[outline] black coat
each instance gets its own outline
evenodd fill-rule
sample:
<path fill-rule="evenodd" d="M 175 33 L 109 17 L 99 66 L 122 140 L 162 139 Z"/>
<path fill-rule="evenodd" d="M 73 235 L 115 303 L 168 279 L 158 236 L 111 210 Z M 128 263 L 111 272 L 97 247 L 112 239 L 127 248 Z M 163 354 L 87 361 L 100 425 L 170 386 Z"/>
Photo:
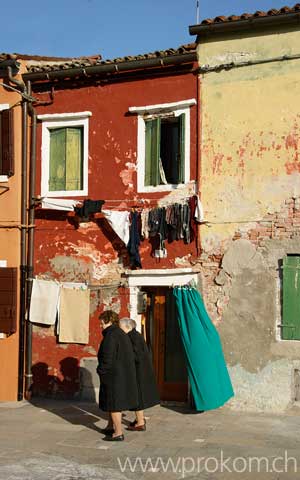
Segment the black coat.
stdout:
<path fill-rule="evenodd" d="M 138 403 L 138 396 L 136 378 L 134 355 L 131 343 L 127 335 L 118 326 L 112 325 L 103 330 L 103 338 L 98 353 L 98 364 L 97 371 L 100 377 L 99 407 L 104 411 L 119 411 L 135 409 Z"/>
<path fill-rule="evenodd" d="M 159 404 L 160 400 L 157 388 L 153 367 L 147 345 L 142 335 L 134 329 L 127 333 L 132 343 L 133 349 L 135 356 L 136 371 L 138 388 L 139 404 L 137 410 L 143 410 L 152 406 Z"/>

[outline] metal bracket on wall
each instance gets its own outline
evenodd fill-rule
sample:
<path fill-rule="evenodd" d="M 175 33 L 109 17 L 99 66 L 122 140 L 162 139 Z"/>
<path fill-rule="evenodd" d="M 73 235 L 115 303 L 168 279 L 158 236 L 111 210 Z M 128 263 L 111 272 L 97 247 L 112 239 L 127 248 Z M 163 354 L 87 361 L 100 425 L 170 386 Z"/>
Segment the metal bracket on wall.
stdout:
<path fill-rule="evenodd" d="M 6 192 L 10 189 L 8 186 L 0 185 L 0 189 L 2 189 L 2 192 L 1 190 L 0 195 L 4 194 Z"/>

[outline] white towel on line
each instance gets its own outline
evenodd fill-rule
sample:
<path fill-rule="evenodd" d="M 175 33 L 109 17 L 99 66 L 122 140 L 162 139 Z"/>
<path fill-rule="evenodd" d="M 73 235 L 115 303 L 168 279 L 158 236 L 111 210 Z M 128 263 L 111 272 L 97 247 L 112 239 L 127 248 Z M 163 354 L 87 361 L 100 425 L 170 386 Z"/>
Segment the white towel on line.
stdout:
<path fill-rule="evenodd" d="M 33 279 L 32 291 L 31 298 L 30 306 L 29 319 L 32 323 L 37 323 L 47 325 L 54 325 L 56 320 L 60 291 L 60 284 L 56 282 L 52 281 L 43 280 L 37 279 Z"/>
<path fill-rule="evenodd" d="M 45 209 L 50 209 L 68 211 L 74 211 L 74 206 L 75 206 L 79 203 L 78 200 L 66 199 L 49 198 L 45 198 L 43 199 L 42 200 L 42 208 Z"/>

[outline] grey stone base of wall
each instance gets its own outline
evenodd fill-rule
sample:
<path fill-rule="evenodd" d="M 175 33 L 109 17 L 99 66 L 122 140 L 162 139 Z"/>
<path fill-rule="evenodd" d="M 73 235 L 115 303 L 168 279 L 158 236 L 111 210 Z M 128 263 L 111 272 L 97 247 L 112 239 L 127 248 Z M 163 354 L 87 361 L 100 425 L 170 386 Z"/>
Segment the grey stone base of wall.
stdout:
<path fill-rule="evenodd" d="M 300 361 L 296 360 L 281 359 L 277 361 L 271 362 L 260 371 L 252 374 L 239 365 L 233 367 L 229 367 L 229 372 L 235 393 L 235 396 L 226 405 L 227 408 L 239 411 L 245 411 L 277 413 L 282 412 L 293 406 L 294 403 L 298 400 L 295 383 L 295 374 L 300 368 Z M 98 402 L 99 392 L 99 378 L 96 371 L 97 363 L 97 358 L 89 358 L 81 359 L 80 378 L 80 399 L 85 401 Z"/>
<path fill-rule="evenodd" d="M 283 359 L 273 362 L 271 362 L 260 371 L 256 373 L 250 373 L 245 370 L 239 365 L 229 368 L 229 371 L 235 392 L 235 397 L 227 404 L 230 409 L 242 411 L 252 411 L 270 413 L 279 413 L 285 411 L 290 408 L 295 404 L 297 404 L 299 392 L 297 392 L 297 378 L 300 367 L 300 361 L 294 361 Z"/>
<path fill-rule="evenodd" d="M 85 401 L 98 402 L 99 394 L 99 388 L 100 386 L 99 377 L 96 370 L 98 363 L 97 358 L 90 357 L 81 359 L 80 366 L 80 399 Z"/>

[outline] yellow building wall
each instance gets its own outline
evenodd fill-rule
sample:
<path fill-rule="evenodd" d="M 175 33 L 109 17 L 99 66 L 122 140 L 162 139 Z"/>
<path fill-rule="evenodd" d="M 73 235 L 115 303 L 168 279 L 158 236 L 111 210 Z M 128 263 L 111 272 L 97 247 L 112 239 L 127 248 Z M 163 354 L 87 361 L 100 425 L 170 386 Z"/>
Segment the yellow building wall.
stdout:
<path fill-rule="evenodd" d="M 15 163 L 15 174 L 9 178 L 8 182 L 0 183 L 0 260 L 7 260 L 7 267 L 17 267 L 19 271 L 20 261 L 20 230 L 17 228 L 4 228 L 8 225 L 20 225 L 21 191 L 21 106 L 17 105 L 14 109 L 14 141 Z M 19 341 L 19 331 L 16 333 L 6 338 L 0 338 L 0 402 L 7 401 L 16 401 L 18 388 L 18 363 Z M 20 95 L 7 90 L 0 85 L 0 104 L 8 104 L 12 106 L 20 102 Z M 18 298 L 17 319 L 19 325 L 19 300 L 20 294 L 18 285 L 17 300 Z M 9 187 L 8 192 L 1 187 Z"/>
<path fill-rule="evenodd" d="M 256 222 L 264 219 L 267 214 L 277 212 L 286 199 L 300 194 L 300 59 L 236 68 L 201 74 L 201 110 L 202 136 L 201 163 L 201 191 L 206 221 L 211 222 L 210 226 L 203 226 L 201 232 L 202 248 L 208 252 L 224 251 L 227 241 L 231 240 L 238 228 L 247 230 Z M 279 33 L 270 31 L 266 34 L 241 38 L 233 35 L 208 41 L 200 41 L 198 48 L 199 65 L 214 66 L 231 62 L 255 61 L 285 55 L 300 54 L 300 32 L 292 29 Z"/>

